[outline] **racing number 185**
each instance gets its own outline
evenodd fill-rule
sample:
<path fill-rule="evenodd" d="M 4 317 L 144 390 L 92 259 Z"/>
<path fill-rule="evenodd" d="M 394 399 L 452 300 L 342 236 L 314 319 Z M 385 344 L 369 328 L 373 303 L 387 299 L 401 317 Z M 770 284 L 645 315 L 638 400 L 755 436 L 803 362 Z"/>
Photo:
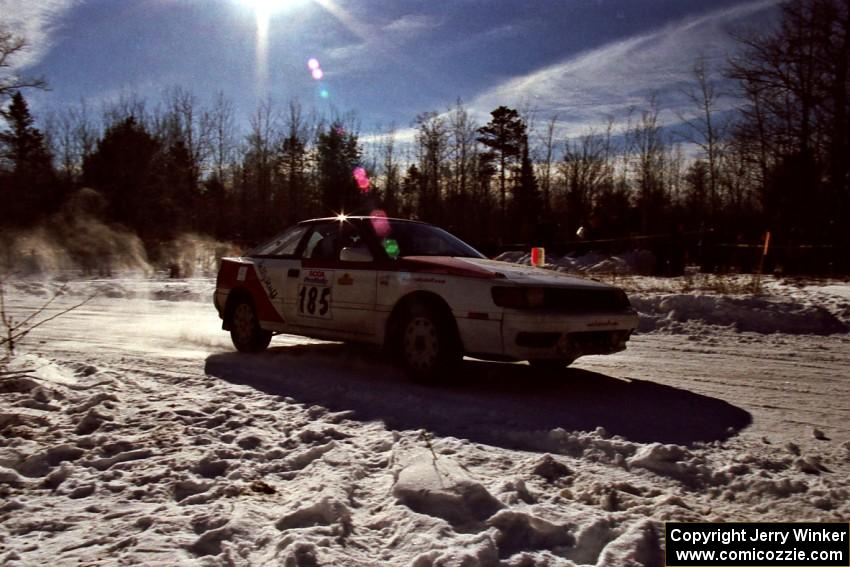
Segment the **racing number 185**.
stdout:
<path fill-rule="evenodd" d="M 331 288 L 327 287 L 301 286 L 299 293 L 299 312 L 306 315 L 324 317 L 329 313 Z"/>

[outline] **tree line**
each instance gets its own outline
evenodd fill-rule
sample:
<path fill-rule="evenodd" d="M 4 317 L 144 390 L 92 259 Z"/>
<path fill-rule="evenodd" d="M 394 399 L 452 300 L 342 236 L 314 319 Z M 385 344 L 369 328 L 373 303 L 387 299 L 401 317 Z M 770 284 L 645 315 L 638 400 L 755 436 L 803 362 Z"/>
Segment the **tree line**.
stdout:
<path fill-rule="evenodd" d="M 185 88 L 169 88 L 155 104 L 130 94 L 96 111 L 85 103 L 41 116 L 37 126 L 21 88 L 38 85 L 38 79 L 0 82 L 5 127 L 0 132 L 0 223 L 8 229 L 35 225 L 61 208 L 69 195 L 86 186 L 104 196 L 103 219 L 135 231 L 150 250 L 181 233 L 196 232 L 247 245 L 261 240 L 299 220 L 342 212 L 367 214 L 375 210 L 436 223 L 488 251 L 514 244 L 567 247 L 580 241 L 692 234 L 727 242 L 754 242 L 770 229 L 777 244 L 850 247 L 846 218 L 850 218 L 850 100 L 848 96 L 850 49 L 850 4 L 845 0 L 792 0 L 781 5 L 776 28 L 739 38 L 741 50 L 720 70 L 701 58 L 693 63 L 690 86 L 682 92 L 689 102 L 673 124 L 664 124 L 654 95 L 625 120 L 568 139 L 558 132 L 559 116 L 542 117 L 533 109 L 495 108 L 486 123 L 478 123 L 460 99 L 445 110 L 420 113 L 412 122 L 413 139 L 401 139 L 394 126 L 364 137 L 354 115 L 322 116 L 293 100 L 281 106 L 268 99 L 260 101 L 244 129 L 238 125 L 233 103 L 218 93 L 206 105 Z M 0 34 L 0 71 L 22 43 L 9 34 Z M 724 88 L 732 84 L 739 103 L 734 109 L 724 108 Z"/>

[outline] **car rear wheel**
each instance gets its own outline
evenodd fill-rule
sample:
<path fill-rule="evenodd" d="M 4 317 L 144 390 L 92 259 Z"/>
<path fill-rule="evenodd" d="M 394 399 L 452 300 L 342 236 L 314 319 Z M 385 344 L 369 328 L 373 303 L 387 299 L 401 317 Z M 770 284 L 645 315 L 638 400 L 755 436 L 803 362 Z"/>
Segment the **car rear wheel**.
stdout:
<path fill-rule="evenodd" d="M 430 307 L 418 304 L 409 306 L 401 322 L 398 345 L 401 362 L 416 379 L 435 382 L 443 373 L 456 365 L 462 357 L 459 341 L 449 316 L 442 314 Z"/>
<path fill-rule="evenodd" d="M 259 352 L 267 348 L 272 337 L 272 333 L 261 328 L 253 306 L 247 299 L 239 299 L 232 312 L 230 330 L 232 342 L 240 352 Z"/>

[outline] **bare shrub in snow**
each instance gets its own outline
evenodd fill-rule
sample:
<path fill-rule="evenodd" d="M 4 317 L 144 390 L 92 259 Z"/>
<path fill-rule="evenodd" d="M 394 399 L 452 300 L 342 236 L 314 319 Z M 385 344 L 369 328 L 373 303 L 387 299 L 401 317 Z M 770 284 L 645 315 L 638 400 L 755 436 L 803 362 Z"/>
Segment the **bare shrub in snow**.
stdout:
<path fill-rule="evenodd" d="M 16 345 L 33 330 L 61 316 L 82 306 L 94 298 L 95 294 L 90 295 L 82 301 L 61 310 L 51 315 L 45 315 L 45 312 L 56 299 L 65 294 L 65 285 L 54 292 L 53 296 L 21 320 L 17 320 L 7 313 L 3 283 L 0 279 L 0 320 L 3 335 L 0 339 L 0 347 L 6 352 L 0 360 L 0 364 L 6 362 L 14 354 Z"/>

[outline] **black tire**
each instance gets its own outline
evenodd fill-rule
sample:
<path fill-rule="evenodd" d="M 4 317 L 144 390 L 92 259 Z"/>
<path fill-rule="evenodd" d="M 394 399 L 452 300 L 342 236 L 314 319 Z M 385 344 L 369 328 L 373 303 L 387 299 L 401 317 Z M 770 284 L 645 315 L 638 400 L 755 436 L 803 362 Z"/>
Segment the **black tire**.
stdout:
<path fill-rule="evenodd" d="M 564 369 L 570 365 L 574 360 L 554 359 L 538 359 L 536 360 L 529 360 L 529 365 L 536 370 L 553 371 Z"/>
<path fill-rule="evenodd" d="M 427 305 L 416 303 L 407 307 L 401 318 L 398 328 L 397 355 L 403 365 L 415 380 L 433 383 L 438 382 L 448 377 L 448 372 L 459 363 L 462 357 L 460 342 L 450 314 L 445 314 Z"/>
<path fill-rule="evenodd" d="M 233 307 L 231 314 L 230 329 L 231 339 L 235 347 L 241 352 L 249 352 L 254 353 L 264 351 L 268 346 L 272 336 L 271 332 L 261 329 L 257 315 L 252 303 L 246 299 L 238 299 Z"/>

